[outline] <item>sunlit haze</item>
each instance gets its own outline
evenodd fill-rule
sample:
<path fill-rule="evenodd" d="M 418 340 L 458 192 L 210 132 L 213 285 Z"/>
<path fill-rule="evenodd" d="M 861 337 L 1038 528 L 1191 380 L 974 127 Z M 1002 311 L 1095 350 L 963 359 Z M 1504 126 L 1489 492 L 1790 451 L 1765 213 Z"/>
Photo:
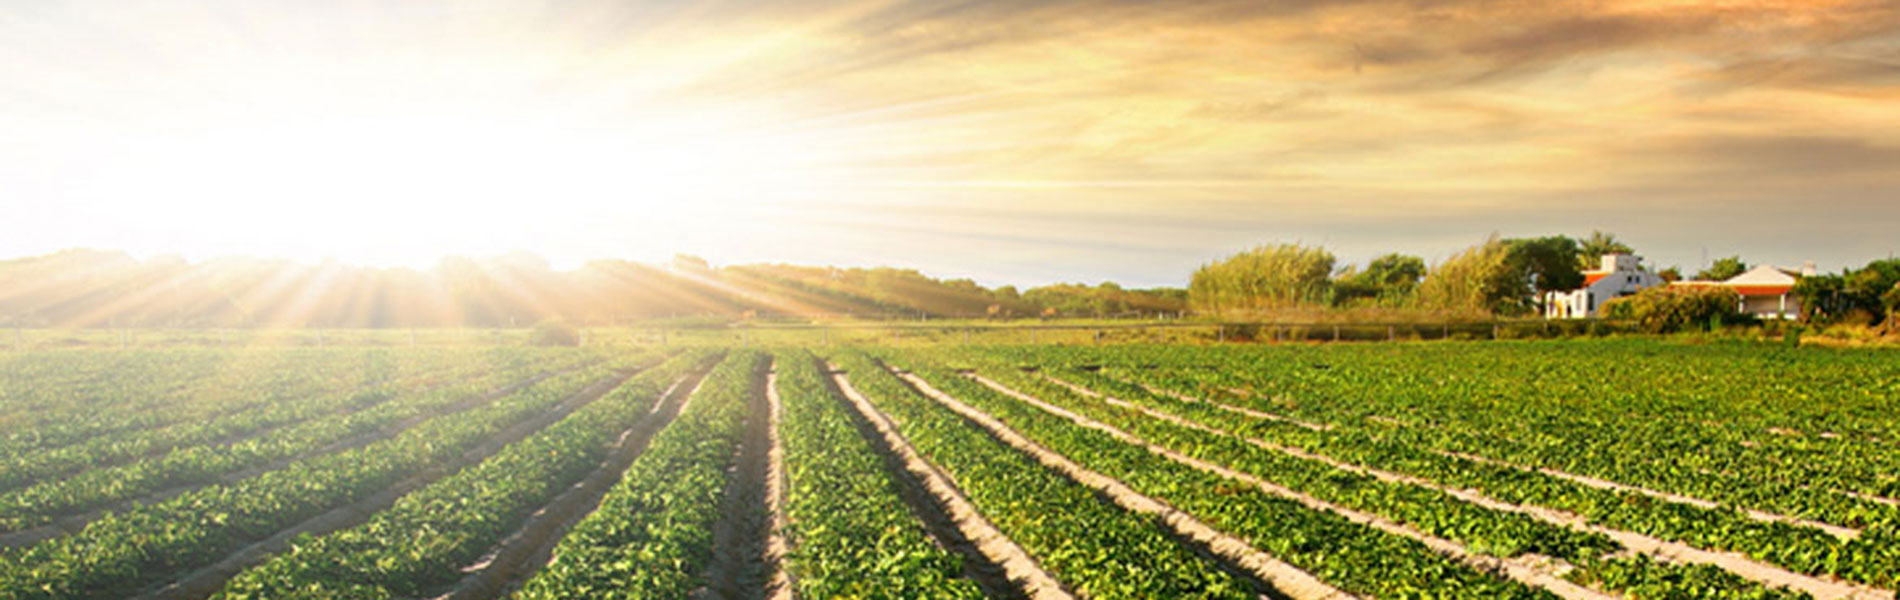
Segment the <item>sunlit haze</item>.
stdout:
<path fill-rule="evenodd" d="M 423 267 L 446 255 L 532 251 L 569 267 L 594 258 L 660 260 L 682 251 L 715 261 L 902 266 L 994 284 L 1116 280 L 1138 285 L 1181 285 L 1196 264 L 1272 240 L 1324 244 L 1350 263 L 1397 250 L 1436 260 L 1489 236 L 1612 231 L 1659 265 L 1699 266 L 1706 258 L 1740 253 L 1754 262 L 1850 267 L 1900 249 L 1900 5 L 1889 0 L 1719 1 L 993 2 L 219 2 L 212 1 L 0 3 L 0 257 L 86 246 L 202 258 L 238 254 Z"/>

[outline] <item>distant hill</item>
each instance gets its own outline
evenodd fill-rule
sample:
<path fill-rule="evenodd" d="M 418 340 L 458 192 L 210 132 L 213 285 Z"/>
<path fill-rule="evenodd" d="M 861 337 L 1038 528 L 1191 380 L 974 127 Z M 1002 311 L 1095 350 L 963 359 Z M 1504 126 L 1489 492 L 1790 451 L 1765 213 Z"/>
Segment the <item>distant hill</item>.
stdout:
<path fill-rule="evenodd" d="M 119 326 L 274 326 L 371 327 L 527 325 L 554 316 L 590 323 L 703 316 L 767 318 L 1007 318 L 1172 313 L 1186 309 L 1186 292 L 1178 289 L 1128 290 L 1108 282 L 1100 285 L 1060 284 L 1019 291 L 1010 286 L 988 289 L 966 279 L 935 279 L 910 269 L 833 267 L 759 264 L 716 267 L 686 255 L 665 266 L 617 260 L 593 261 L 576 270 L 556 270 L 537 255 L 516 253 L 486 258 L 449 257 L 431 269 L 373 268 L 334 262 L 311 264 L 284 260 L 226 257 L 195 263 L 169 256 L 140 261 L 123 252 L 77 249 L 0 262 L 0 323 L 66 327 Z"/>

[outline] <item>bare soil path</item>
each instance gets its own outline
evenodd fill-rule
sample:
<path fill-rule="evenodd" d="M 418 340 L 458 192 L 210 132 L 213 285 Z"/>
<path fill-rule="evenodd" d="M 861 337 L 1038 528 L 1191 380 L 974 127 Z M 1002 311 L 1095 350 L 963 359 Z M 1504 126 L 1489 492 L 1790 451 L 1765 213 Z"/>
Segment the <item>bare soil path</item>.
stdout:
<path fill-rule="evenodd" d="M 764 560 L 771 572 L 764 595 L 770 600 L 793 600 L 794 594 L 785 562 L 789 552 L 789 542 L 786 536 L 785 492 L 787 483 L 780 427 L 782 404 L 777 385 L 776 364 L 774 371 L 768 378 L 767 387 L 769 450 L 767 454 L 766 485 L 766 503 L 770 516 L 770 526 L 766 541 Z"/>
<path fill-rule="evenodd" d="M 693 598 L 715 600 L 758 600 L 764 597 L 771 575 L 766 559 L 766 542 L 771 523 L 767 498 L 767 479 L 771 425 L 770 404 L 767 392 L 774 380 L 770 372 L 760 371 L 755 389 L 759 390 L 748 402 L 746 423 L 739 447 L 736 467 L 730 475 L 720 517 L 713 527 L 713 557 L 707 569 L 708 586 L 694 593 Z"/>

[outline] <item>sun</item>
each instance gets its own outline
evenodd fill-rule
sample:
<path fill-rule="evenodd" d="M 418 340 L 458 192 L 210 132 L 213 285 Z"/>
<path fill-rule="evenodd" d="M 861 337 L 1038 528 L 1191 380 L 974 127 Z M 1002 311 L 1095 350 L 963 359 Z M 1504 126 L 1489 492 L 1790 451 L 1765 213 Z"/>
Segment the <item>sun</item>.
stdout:
<path fill-rule="evenodd" d="M 197 131 L 170 134 L 147 145 L 124 148 L 116 175 L 94 191 L 104 197 L 144 198 L 127 216 L 173 236 L 215 238 L 239 250 L 306 260 L 338 259 L 380 265 L 425 267 L 445 254 L 493 254 L 524 247 L 547 248 L 564 228 L 589 229 L 612 223 L 624 232 L 625 248 L 591 249 L 617 256 L 655 236 L 678 240 L 671 232 L 718 222 L 739 212 L 766 210 L 807 197 L 830 169 L 806 133 L 772 127 L 767 114 L 726 112 L 710 114 L 648 112 L 643 118 L 584 119 L 525 110 L 459 110 L 454 102 L 395 104 L 348 111 L 306 105 L 239 117 Z"/>

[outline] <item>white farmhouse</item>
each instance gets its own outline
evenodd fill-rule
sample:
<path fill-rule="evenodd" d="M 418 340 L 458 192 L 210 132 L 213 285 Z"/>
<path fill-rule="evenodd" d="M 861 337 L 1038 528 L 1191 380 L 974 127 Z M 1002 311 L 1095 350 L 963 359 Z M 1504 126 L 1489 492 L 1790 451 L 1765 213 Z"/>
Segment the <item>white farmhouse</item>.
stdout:
<path fill-rule="evenodd" d="M 1584 271 L 1585 281 L 1583 288 L 1566 292 L 1552 291 L 1544 295 L 1545 318 L 1582 318 L 1599 316 L 1602 305 L 1611 299 L 1632 295 L 1645 288 L 1663 285 L 1665 281 L 1659 276 L 1641 267 L 1641 257 L 1625 254 L 1607 254 L 1602 256 L 1600 269 Z"/>

